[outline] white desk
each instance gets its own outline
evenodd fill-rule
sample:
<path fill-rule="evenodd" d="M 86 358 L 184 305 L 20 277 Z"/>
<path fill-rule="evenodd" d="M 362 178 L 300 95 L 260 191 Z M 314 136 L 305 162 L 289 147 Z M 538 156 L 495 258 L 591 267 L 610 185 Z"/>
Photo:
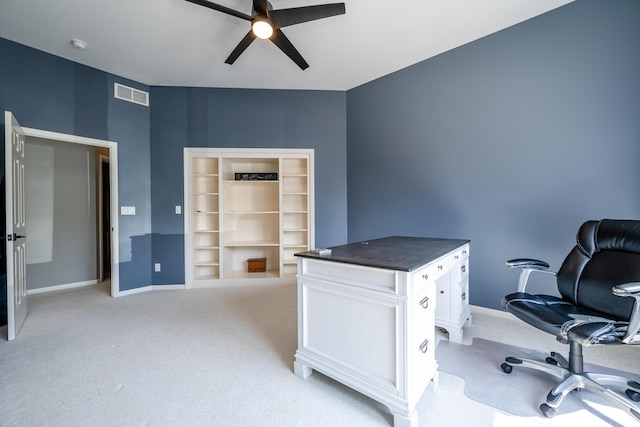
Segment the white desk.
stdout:
<path fill-rule="evenodd" d="M 330 256 L 320 256 L 307 252 L 298 254 L 298 345 L 294 365 L 295 374 L 304 379 L 316 370 L 386 405 L 393 414 L 395 427 L 418 427 L 416 404 L 431 380 L 437 387 L 437 363 L 435 359 L 435 325 L 441 323 L 449 332 L 452 339 L 461 340 L 463 323 L 470 321 L 468 302 L 468 272 L 469 240 L 463 240 L 402 237 L 390 237 L 334 247 Z M 450 317 L 436 321 L 436 306 L 441 304 L 443 308 L 439 313 Z"/>

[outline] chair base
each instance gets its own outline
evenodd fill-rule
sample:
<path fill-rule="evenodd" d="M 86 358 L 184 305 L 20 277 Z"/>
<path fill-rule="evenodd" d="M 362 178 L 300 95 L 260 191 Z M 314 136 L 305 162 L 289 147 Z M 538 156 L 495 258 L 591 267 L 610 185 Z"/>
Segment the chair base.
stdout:
<path fill-rule="evenodd" d="M 548 419 L 555 415 L 556 410 L 569 392 L 576 390 L 588 390 L 601 395 L 614 405 L 622 409 L 640 422 L 640 405 L 636 404 L 640 399 L 640 383 L 631 380 L 620 376 L 591 372 L 582 372 L 581 365 L 577 372 L 573 372 L 567 359 L 557 353 L 553 352 L 543 361 L 514 357 L 507 357 L 501 367 L 505 373 L 511 373 L 514 366 L 540 370 L 558 378 L 562 381 L 547 394 L 546 402 L 540 405 L 540 410 Z M 624 394 L 618 392 L 613 389 L 625 390 Z"/>

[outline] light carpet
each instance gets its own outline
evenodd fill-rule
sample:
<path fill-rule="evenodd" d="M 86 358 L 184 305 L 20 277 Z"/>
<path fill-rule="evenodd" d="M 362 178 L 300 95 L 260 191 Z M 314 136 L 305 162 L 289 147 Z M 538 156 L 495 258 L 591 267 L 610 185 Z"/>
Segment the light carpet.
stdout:
<path fill-rule="evenodd" d="M 463 345 L 441 340 L 436 350 L 436 356 L 441 371 L 461 377 L 465 382 L 464 394 L 471 399 L 513 414 L 522 417 L 540 418 L 547 425 L 567 426 L 565 419 L 558 415 L 583 412 L 590 413 L 595 416 L 589 417 L 589 426 L 612 426 L 619 427 L 640 424 L 621 410 L 613 407 L 602 397 L 588 391 L 570 393 L 564 400 L 555 418 L 547 419 L 540 412 L 539 405 L 545 402 L 548 393 L 558 382 L 557 378 L 549 374 L 531 369 L 514 367 L 512 374 L 505 374 L 500 367 L 506 356 L 512 356 L 540 360 L 544 360 L 548 353 L 509 345 L 475 337 L 470 345 Z M 640 377 L 630 373 L 585 363 L 585 370 L 619 375 L 639 381 Z"/>
<path fill-rule="evenodd" d="M 254 287 L 154 291 L 117 298 L 108 296 L 109 285 L 103 285 L 29 296 L 29 315 L 17 339 L 8 343 L 3 338 L 6 328 L 0 328 L 0 427 L 40 426 L 53 427 L 191 426 L 216 427 L 393 427 L 393 418 L 387 407 L 319 373 L 303 380 L 293 374 L 293 361 L 297 343 L 296 286 Z M 465 383 L 461 377 L 441 372 L 436 393 L 431 385 L 417 404 L 419 427 L 487 427 L 608 426 L 598 416 L 586 411 L 556 416 L 551 425 L 543 416 L 519 417 L 468 398 L 463 391 Z M 476 337 L 525 345 L 536 341 L 539 334 L 522 323 L 475 312 L 473 324 L 465 328 L 465 343 Z M 618 367 L 629 366 L 626 357 L 638 360 L 633 351 L 625 351 L 622 360 L 611 351 L 611 358 L 600 356 L 600 363 Z M 438 339 L 447 339 L 440 331 L 435 331 Z M 543 333 L 542 340 L 546 349 L 548 337 Z"/>

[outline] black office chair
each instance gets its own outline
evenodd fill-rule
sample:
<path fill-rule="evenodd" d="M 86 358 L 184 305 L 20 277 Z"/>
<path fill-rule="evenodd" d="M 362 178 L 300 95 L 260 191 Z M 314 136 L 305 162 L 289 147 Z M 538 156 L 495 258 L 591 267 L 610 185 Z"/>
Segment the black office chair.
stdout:
<path fill-rule="evenodd" d="M 537 369 L 558 377 L 563 380 L 550 391 L 540 409 L 548 418 L 553 417 L 557 408 L 568 393 L 574 390 L 586 389 L 598 393 L 640 421 L 640 407 L 635 402 L 640 402 L 640 383 L 619 376 L 583 371 L 583 346 L 604 345 L 627 345 L 640 344 L 640 221 L 628 220 L 606 220 L 599 221 L 586 221 L 577 232 L 577 244 L 568 255 L 557 273 L 550 271 L 547 262 L 530 259 L 514 259 L 507 262 L 508 267 L 522 269 L 517 292 L 506 296 L 503 300 L 504 307 L 518 318 L 539 329 L 556 336 L 556 340 L 569 345 L 569 360 L 552 351 L 545 361 L 539 361 L 514 357 L 507 357 L 501 367 L 505 373 L 511 373 L 513 367 L 524 367 Z M 528 278 L 531 272 L 549 273 L 556 276 L 557 287 L 561 297 L 527 294 L 525 290 Z"/>

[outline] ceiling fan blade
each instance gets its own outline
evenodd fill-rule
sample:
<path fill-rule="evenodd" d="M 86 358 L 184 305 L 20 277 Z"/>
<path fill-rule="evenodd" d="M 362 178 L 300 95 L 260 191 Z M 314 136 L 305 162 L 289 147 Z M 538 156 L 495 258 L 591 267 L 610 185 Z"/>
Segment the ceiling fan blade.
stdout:
<path fill-rule="evenodd" d="M 221 5 L 204 0 L 186 0 L 186 1 L 199 5 L 230 15 L 246 20 L 251 21 L 252 17 L 251 16 L 237 11 Z"/>
<path fill-rule="evenodd" d="M 261 16 L 266 17 L 268 13 L 268 0 L 253 0 L 253 11 L 257 13 L 257 14 Z"/>
<path fill-rule="evenodd" d="M 256 38 L 255 34 L 250 30 L 244 38 L 240 42 L 229 56 L 224 62 L 228 64 L 233 64 L 238 58 Z"/>
<path fill-rule="evenodd" d="M 280 28 L 301 23 L 325 18 L 338 15 L 345 14 L 345 3 L 334 3 L 332 4 L 327 4 L 301 7 L 275 10 L 269 11 L 269 16 L 273 22 L 276 28 Z"/>
<path fill-rule="evenodd" d="M 273 34 L 271 38 L 270 38 L 272 42 L 303 70 L 304 70 L 310 66 L 308 64 L 301 55 L 289 40 L 280 29 L 275 29 Z"/>

